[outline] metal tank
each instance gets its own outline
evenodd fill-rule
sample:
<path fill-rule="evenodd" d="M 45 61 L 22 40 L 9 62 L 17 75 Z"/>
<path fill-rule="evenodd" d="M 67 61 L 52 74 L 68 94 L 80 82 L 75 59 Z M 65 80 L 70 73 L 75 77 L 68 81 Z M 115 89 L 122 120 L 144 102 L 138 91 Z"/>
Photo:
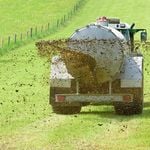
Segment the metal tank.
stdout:
<path fill-rule="evenodd" d="M 111 27 L 106 26 L 102 26 L 99 24 L 92 24 L 87 26 L 76 31 L 70 38 L 70 40 L 76 41 L 78 42 L 70 42 L 69 47 L 75 51 L 91 56 L 96 62 L 96 64 L 94 67 L 94 71 L 93 71 L 96 77 L 97 82 L 99 83 L 103 83 L 107 81 L 113 81 L 120 72 L 123 63 L 124 55 L 128 50 L 128 46 L 124 37 L 120 32 L 116 30 Z M 70 61 L 67 65 L 71 64 L 71 59 Z M 71 70 L 69 71 L 73 74 L 74 74 Z"/>

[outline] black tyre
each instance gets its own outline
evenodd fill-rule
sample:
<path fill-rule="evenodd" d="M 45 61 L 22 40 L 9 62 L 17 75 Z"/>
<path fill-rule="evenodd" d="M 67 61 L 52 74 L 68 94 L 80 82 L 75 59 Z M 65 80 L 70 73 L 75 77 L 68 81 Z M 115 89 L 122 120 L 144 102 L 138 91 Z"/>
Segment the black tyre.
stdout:
<path fill-rule="evenodd" d="M 52 107 L 53 112 L 57 114 L 75 114 L 80 113 L 81 109 L 81 105 L 78 103 L 79 104 L 75 103 L 71 103 L 61 102 L 62 103 L 55 102 L 55 94 L 71 93 L 71 89 L 65 88 L 50 88 L 50 103 Z"/>
<path fill-rule="evenodd" d="M 128 93 L 133 94 L 133 102 L 128 103 L 124 102 L 120 102 L 114 103 L 114 108 L 116 113 L 120 115 L 126 115 L 141 114 L 143 111 L 143 88 L 120 88 L 120 81 L 118 80 L 116 80 L 113 85 L 114 93 Z"/>
<path fill-rule="evenodd" d="M 80 113 L 81 109 L 81 107 L 79 106 L 58 106 L 52 105 L 53 112 L 57 114 L 75 114 Z"/>
<path fill-rule="evenodd" d="M 143 110 L 143 104 L 141 103 L 142 104 L 133 102 L 131 103 L 127 103 L 129 104 L 123 103 L 115 103 L 114 106 L 116 114 L 123 115 L 130 115 L 137 114 L 141 114 Z"/>

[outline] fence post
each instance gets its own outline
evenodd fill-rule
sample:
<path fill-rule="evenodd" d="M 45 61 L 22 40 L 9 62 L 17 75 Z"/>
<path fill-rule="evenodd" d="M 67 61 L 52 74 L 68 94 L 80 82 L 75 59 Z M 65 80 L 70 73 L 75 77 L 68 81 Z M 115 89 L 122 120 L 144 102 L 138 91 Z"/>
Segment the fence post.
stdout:
<path fill-rule="evenodd" d="M 41 27 L 41 34 L 43 31 L 43 24 Z"/>
<path fill-rule="evenodd" d="M 77 9 L 77 3 L 75 6 L 75 12 Z"/>
<path fill-rule="evenodd" d="M 37 25 L 35 28 L 35 35 L 37 35 Z"/>
<path fill-rule="evenodd" d="M 28 39 L 29 32 L 27 30 L 27 37 Z"/>
<path fill-rule="evenodd" d="M 4 47 L 4 39 L 2 39 L 2 47 Z"/>
<path fill-rule="evenodd" d="M 17 41 L 17 35 L 15 33 L 14 40 L 15 45 Z"/>
<path fill-rule="evenodd" d="M 59 19 L 57 19 L 57 27 L 59 27 Z"/>
<path fill-rule="evenodd" d="M 50 27 L 50 23 L 48 23 L 48 31 Z"/>
<path fill-rule="evenodd" d="M 70 15 L 71 18 L 73 13 L 73 12 L 71 10 Z"/>
<path fill-rule="evenodd" d="M 33 33 L 33 28 L 30 28 L 30 36 L 32 39 Z"/>
<path fill-rule="evenodd" d="M 75 6 L 74 5 L 74 14 L 76 10 Z"/>
<path fill-rule="evenodd" d="M 4 39 L 2 37 L 1 42 L 1 48 L 3 48 L 4 44 Z"/>
<path fill-rule="evenodd" d="M 61 24 L 65 23 L 63 22 L 64 20 L 62 17 L 61 20 Z"/>
<path fill-rule="evenodd" d="M 2 48 L 2 38 L 1 41 L 0 48 Z"/>
<path fill-rule="evenodd" d="M 8 36 L 8 45 L 10 45 L 10 36 Z"/>
<path fill-rule="evenodd" d="M 68 20 L 70 17 L 70 11 L 68 14 Z"/>
<path fill-rule="evenodd" d="M 76 10 L 78 10 L 78 4 L 76 4 Z"/>
<path fill-rule="evenodd" d="M 66 16 L 64 14 L 64 24 L 66 20 Z"/>

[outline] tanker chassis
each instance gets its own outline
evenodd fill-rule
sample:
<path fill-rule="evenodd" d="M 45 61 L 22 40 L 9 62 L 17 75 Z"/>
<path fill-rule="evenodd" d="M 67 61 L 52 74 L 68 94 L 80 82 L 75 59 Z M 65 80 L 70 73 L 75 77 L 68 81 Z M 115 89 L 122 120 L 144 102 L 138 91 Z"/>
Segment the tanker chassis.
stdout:
<path fill-rule="evenodd" d="M 135 47 L 134 41 L 134 37 L 135 33 L 140 32 L 141 42 L 145 42 L 147 39 L 147 33 L 145 29 L 134 29 L 135 24 L 129 25 L 126 23 L 121 23 L 120 19 L 112 18 L 101 17 L 95 22 L 75 31 L 69 39 L 71 42 L 67 46 L 73 49 L 80 53 L 93 58 L 94 68 L 91 74 L 86 67 L 79 66 L 81 62 L 82 63 L 89 64 L 90 62 L 85 62 L 74 55 L 70 55 L 69 62 L 67 56 L 64 60 L 60 58 L 64 56 L 53 56 L 51 65 L 50 94 L 50 103 L 52 106 L 54 112 L 60 114 L 71 114 L 80 113 L 82 106 L 93 105 L 113 105 L 116 113 L 118 114 L 125 115 L 138 114 L 142 113 L 143 107 L 143 56 L 140 51 L 140 50 Z M 75 65 L 73 64 L 74 60 L 76 61 Z"/>

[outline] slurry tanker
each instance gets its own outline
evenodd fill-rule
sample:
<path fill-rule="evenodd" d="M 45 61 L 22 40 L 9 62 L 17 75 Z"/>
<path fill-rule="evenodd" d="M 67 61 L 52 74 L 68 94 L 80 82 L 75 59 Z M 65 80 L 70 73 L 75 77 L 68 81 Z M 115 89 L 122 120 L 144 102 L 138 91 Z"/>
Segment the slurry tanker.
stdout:
<path fill-rule="evenodd" d="M 140 32 L 141 42 L 145 42 L 147 39 L 147 34 L 146 29 L 134 29 L 135 24 L 129 25 L 129 24 L 120 22 L 120 19 L 112 18 L 101 17 L 94 23 L 88 24 L 86 26 L 76 30 L 67 40 L 43 41 L 36 43 L 37 46 L 41 55 L 47 55 L 51 61 L 50 88 L 50 103 L 52 106 L 54 112 L 60 114 L 71 114 L 80 113 L 82 106 L 93 105 L 113 105 L 116 113 L 124 115 L 137 114 L 142 113 L 143 107 L 143 56 L 140 50 L 135 47 L 134 39 L 134 35 L 138 32 Z"/>

